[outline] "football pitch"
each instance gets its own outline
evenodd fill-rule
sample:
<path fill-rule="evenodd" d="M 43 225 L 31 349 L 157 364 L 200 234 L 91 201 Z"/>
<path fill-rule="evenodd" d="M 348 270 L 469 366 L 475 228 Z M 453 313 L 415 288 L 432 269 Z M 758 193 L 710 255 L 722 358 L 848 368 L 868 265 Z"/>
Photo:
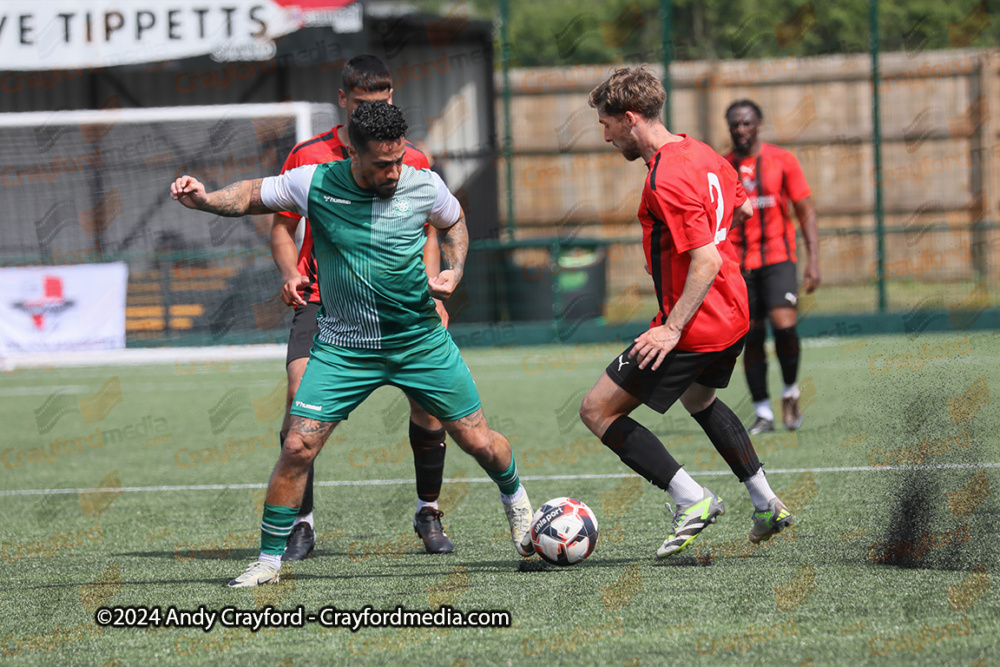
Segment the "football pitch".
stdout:
<path fill-rule="evenodd" d="M 511 440 L 523 481 L 535 508 L 550 497 L 571 496 L 589 504 L 600 522 L 600 540 L 593 554 L 580 564 L 563 569 L 516 556 L 496 489 L 470 457 L 449 444 L 441 506 L 455 553 L 427 556 L 410 526 L 415 505 L 412 459 L 406 433 L 408 409 L 398 389 L 381 388 L 337 429 L 316 462 L 317 546 L 312 558 L 283 567 L 281 584 L 254 589 L 224 589 L 257 556 L 264 487 L 276 458 L 284 395 L 283 361 L 215 361 L 87 368 L 35 368 L 0 374 L 0 404 L 3 520 L 0 526 L 0 663 L 69 665 L 212 664 L 533 664 L 986 665 L 1000 656 L 1000 561 L 998 557 L 1000 461 L 1000 339 L 993 331 L 807 341 L 800 373 L 805 420 L 801 431 L 758 435 L 753 439 L 772 486 L 797 516 L 795 526 L 760 547 L 746 542 L 752 508 L 747 493 L 679 404 L 662 416 L 642 407 L 633 415 L 658 435 L 693 477 L 723 498 L 727 512 L 682 554 L 659 562 L 654 553 L 669 531 L 668 495 L 633 474 L 586 430 L 576 415 L 580 400 L 622 344 L 465 350 L 488 420 Z M 159 627 L 99 627 L 94 618 L 99 607 L 142 607 L 187 611 L 256 610 L 268 607 L 311 615 L 326 609 L 509 611 L 510 627 L 329 627 L 317 620 L 298 627 Z M 749 422 L 752 409 L 740 367 L 721 397 Z M 772 396 L 781 392 L 774 361 L 769 367 Z"/>

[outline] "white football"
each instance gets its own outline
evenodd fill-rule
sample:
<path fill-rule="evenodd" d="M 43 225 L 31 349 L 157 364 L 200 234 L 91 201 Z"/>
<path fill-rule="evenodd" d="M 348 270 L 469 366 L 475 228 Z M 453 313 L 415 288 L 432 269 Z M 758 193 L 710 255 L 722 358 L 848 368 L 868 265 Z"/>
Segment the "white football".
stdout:
<path fill-rule="evenodd" d="M 598 540 L 598 522 L 592 510 L 583 502 L 568 497 L 560 497 L 545 502 L 533 516 L 530 535 L 536 552 L 546 561 L 561 566 L 568 566 L 582 561 L 592 553 Z"/>

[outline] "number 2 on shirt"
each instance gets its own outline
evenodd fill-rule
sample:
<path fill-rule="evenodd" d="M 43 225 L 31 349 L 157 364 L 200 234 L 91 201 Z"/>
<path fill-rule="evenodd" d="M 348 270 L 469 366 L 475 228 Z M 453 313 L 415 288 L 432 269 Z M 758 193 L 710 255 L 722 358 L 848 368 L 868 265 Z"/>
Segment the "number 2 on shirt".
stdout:
<path fill-rule="evenodd" d="M 715 204 L 716 226 L 714 238 L 714 244 L 717 245 L 727 238 L 727 229 L 720 227 L 724 216 L 724 205 L 721 184 L 718 176 L 713 172 L 708 172 L 707 177 L 711 202 Z"/>

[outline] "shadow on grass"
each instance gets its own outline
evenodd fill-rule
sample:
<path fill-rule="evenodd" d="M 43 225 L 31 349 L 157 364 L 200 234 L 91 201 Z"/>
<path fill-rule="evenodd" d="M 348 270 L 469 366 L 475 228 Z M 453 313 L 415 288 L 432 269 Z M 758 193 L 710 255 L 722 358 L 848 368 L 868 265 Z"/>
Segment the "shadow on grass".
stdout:
<path fill-rule="evenodd" d="M 191 584 L 203 584 L 223 586 L 227 582 L 219 577 L 214 577 L 210 578 L 173 579 L 169 580 L 164 579 L 133 581 L 126 581 L 116 582 L 116 585 L 129 586 L 162 585 Z M 32 586 L 24 586 L 22 590 L 36 590 L 70 588 L 76 588 L 93 585 L 94 581 L 82 581 L 78 582 L 65 582 Z"/>
<path fill-rule="evenodd" d="M 711 567 L 716 559 L 712 558 L 708 559 L 700 559 L 693 555 L 687 555 L 669 558 L 662 560 L 655 560 L 653 565 L 657 567 Z"/>
<path fill-rule="evenodd" d="M 549 564 L 537 557 L 523 559 L 513 556 L 509 559 L 495 560 L 466 560 L 455 554 L 427 554 L 420 549 L 394 556 L 373 556 L 361 559 L 351 558 L 346 552 L 324 550 L 313 552 L 308 559 L 294 564 L 296 566 L 303 562 L 316 562 L 336 566 L 340 563 L 360 564 L 365 562 L 376 568 L 384 567 L 392 570 L 384 574 L 373 574 L 370 569 L 358 574 L 337 574 L 327 575 L 296 572 L 296 578 L 324 578 L 347 579 L 369 577 L 388 577 L 393 576 L 420 577 L 441 574 L 438 565 L 450 569 L 460 565 L 470 572 L 491 572 L 511 570 L 528 573 L 537 572 L 576 572 L 608 568 L 618 570 L 638 562 L 648 561 L 647 557 L 625 558 L 606 558 L 594 557 L 570 566 L 560 566 Z M 177 556 L 173 551 L 118 552 L 115 557 L 130 558 L 146 558 L 176 560 L 182 563 L 220 561 L 245 563 L 257 558 L 259 551 L 255 549 L 232 549 L 212 555 L 205 554 Z M 691 563 L 678 561 L 674 565 L 698 565 L 696 559 L 690 558 Z"/>
<path fill-rule="evenodd" d="M 195 561 L 238 560 L 256 559 L 260 553 L 259 549 L 224 549 L 216 551 L 205 550 L 193 551 L 156 551 L 128 552 L 113 554 L 117 556 L 131 558 L 156 558 L 174 560 L 182 562 Z"/>

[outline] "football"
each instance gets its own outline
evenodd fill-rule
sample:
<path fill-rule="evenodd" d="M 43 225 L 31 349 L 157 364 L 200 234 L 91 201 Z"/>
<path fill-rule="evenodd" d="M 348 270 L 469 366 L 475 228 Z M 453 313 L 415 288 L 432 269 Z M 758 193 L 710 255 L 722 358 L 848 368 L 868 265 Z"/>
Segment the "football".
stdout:
<path fill-rule="evenodd" d="M 589 556 L 595 548 L 598 538 L 598 523 L 595 515 L 585 503 L 571 498 L 561 497 L 546 501 L 537 511 L 532 518 L 531 537 L 536 553 L 544 560 L 555 565 L 566 566 L 580 562 Z"/>

